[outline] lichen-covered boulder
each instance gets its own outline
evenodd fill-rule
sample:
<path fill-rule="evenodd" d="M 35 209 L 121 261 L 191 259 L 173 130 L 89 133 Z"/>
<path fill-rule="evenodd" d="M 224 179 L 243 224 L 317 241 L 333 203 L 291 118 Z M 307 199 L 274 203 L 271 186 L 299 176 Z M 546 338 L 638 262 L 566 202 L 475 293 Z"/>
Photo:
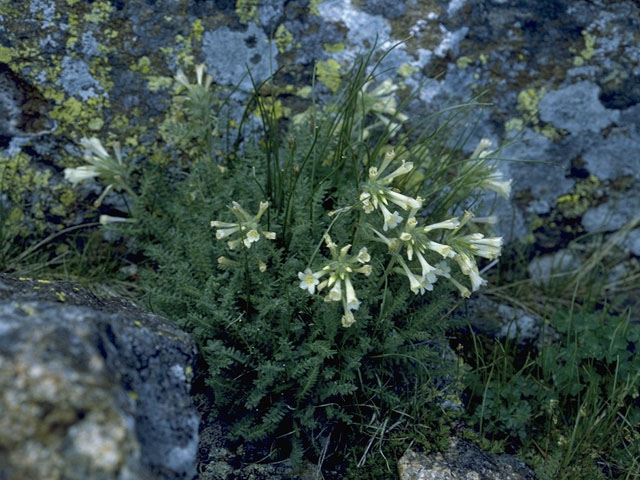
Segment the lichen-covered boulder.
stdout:
<path fill-rule="evenodd" d="M 535 480 L 535 475 L 525 464 L 514 457 L 505 454 L 501 455 L 494 454 L 483 451 L 478 447 L 462 439 L 452 438 L 446 452 L 440 453 L 423 454 L 408 450 L 398 462 L 398 468 L 401 480 L 466 480 L 472 478 L 476 480 Z"/>
<path fill-rule="evenodd" d="M 193 404 L 190 390 L 197 349 L 190 337 L 161 317 L 147 313 L 128 301 L 116 299 L 100 300 L 82 288 L 66 282 L 50 282 L 0 274 L 0 434 L 0 478 L 4 480 L 32 479 L 53 480 L 86 480 L 189 479 L 195 477 L 199 416 Z"/>
<path fill-rule="evenodd" d="M 608 200 L 595 190 L 619 191 L 620 179 L 630 178 L 639 167 L 637 156 L 623 154 L 637 150 L 640 143 L 638 73 L 640 69 L 640 6 L 632 0 L 598 3 L 582 0 L 504 2 L 491 0 L 400 1 L 372 0 L 294 0 L 191 2 L 185 0 L 109 1 L 29 0 L 25 2 L 0 2 L 0 62 L 33 101 L 26 102 L 37 121 L 27 129 L 34 137 L 15 134 L 17 125 L 1 126 L 7 158 L 1 187 L 11 223 L 20 225 L 22 234 L 42 235 L 98 216 L 90 205 L 101 191 L 96 185 L 77 189 L 61 179 L 62 168 L 79 165 L 81 152 L 73 142 L 85 135 L 98 135 L 106 144 L 118 139 L 128 160 L 167 163 L 172 156 L 158 140 L 157 126 L 166 116 L 172 90 L 172 77 L 179 68 L 190 72 L 195 64 L 204 61 L 218 86 L 240 85 L 230 103 L 245 101 L 253 85 L 245 69 L 249 67 L 257 84 L 279 68 L 270 94 L 276 110 L 286 118 L 309 105 L 308 88 L 315 76 L 319 100 L 335 91 L 357 55 L 375 46 L 379 53 L 396 45 L 381 62 L 380 72 L 417 91 L 409 113 L 415 117 L 467 100 L 482 92 L 490 105 L 481 116 L 468 147 L 471 151 L 480 137 L 488 137 L 497 143 L 514 142 L 503 152 L 505 173 L 514 177 L 513 200 L 495 205 L 507 218 L 496 227 L 507 238 L 537 241 L 528 230 L 543 230 L 553 223 L 563 228 L 563 238 L 546 239 L 544 249 L 560 248 L 586 231 L 577 218 Z M 637 179 L 623 194 L 638 199 L 640 190 Z M 103 204 L 104 209 L 119 208 L 114 195 Z M 0 99 L 0 110 L 9 108 Z"/>

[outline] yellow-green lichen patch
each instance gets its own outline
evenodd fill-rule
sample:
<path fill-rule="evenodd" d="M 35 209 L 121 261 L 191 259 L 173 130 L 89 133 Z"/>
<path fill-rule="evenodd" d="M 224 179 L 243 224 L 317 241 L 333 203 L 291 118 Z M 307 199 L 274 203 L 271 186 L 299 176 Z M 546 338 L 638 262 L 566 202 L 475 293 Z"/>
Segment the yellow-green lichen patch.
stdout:
<path fill-rule="evenodd" d="M 104 120 L 100 118 L 92 118 L 88 123 L 88 128 L 93 131 L 97 131 L 101 130 L 104 124 Z"/>
<path fill-rule="evenodd" d="M 312 90 L 311 86 L 305 86 L 300 88 L 296 91 L 295 95 L 301 98 L 308 98 L 311 96 Z"/>
<path fill-rule="evenodd" d="M 522 130 L 524 126 L 524 121 L 520 118 L 512 118 L 505 122 L 505 131 L 508 132 L 513 130 L 520 131 Z"/>
<path fill-rule="evenodd" d="M 91 4 L 91 11 L 83 16 L 86 22 L 98 24 L 108 21 L 113 8 L 109 1 L 97 1 Z"/>
<path fill-rule="evenodd" d="M 573 66 L 582 66 L 594 56 L 594 49 L 596 37 L 591 34 L 587 31 L 583 29 L 582 34 L 584 42 L 584 48 L 580 51 L 578 55 L 574 57 L 573 62 Z"/>
<path fill-rule="evenodd" d="M 280 53 L 284 53 L 291 44 L 293 40 L 293 36 L 291 32 L 286 28 L 284 24 L 282 24 L 277 27 L 275 34 L 274 39 Z"/>
<path fill-rule="evenodd" d="M 517 101 L 517 109 L 525 114 L 529 117 L 534 118 L 539 114 L 538 106 L 539 102 L 547 92 L 544 87 L 539 89 L 531 88 L 522 91 L 518 94 Z"/>
<path fill-rule="evenodd" d="M 137 62 L 132 65 L 131 65 L 130 69 L 133 71 L 137 71 L 144 75 L 148 74 L 150 70 L 149 68 L 151 64 L 151 63 L 150 59 L 146 56 L 141 56 L 137 61 Z"/>
<path fill-rule="evenodd" d="M 57 296 L 60 302 L 65 302 L 66 298 L 65 293 L 63 292 L 56 292 L 56 296 Z"/>
<path fill-rule="evenodd" d="M 290 116 L 291 110 L 287 107 L 283 106 L 282 101 L 271 96 L 261 98 L 261 108 L 257 107 L 253 113 L 256 117 L 261 118 L 261 110 L 266 111 L 269 116 L 275 119 L 277 119 Z"/>
<path fill-rule="evenodd" d="M 323 0 L 310 0 L 308 9 L 310 14 L 318 16 L 320 15 L 318 7 Z"/>
<path fill-rule="evenodd" d="M 338 43 L 332 44 L 324 43 L 323 46 L 326 51 L 330 53 L 338 53 L 344 50 L 346 48 L 345 47 L 344 43 L 340 42 Z"/>
<path fill-rule="evenodd" d="M 60 203 L 66 207 L 70 207 L 74 202 L 75 204 L 76 198 L 71 188 L 65 188 L 60 195 L 59 198 Z"/>
<path fill-rule="evenodd" d="M 316 63 L 316 71 L 319 81 L 325 85 L 333 92 L 337 91 L 341 83 L 340 68 L 341 70 L 340 64 L 334 59 L 329 59 L 324 61 L 320 61 Z"/>
<path fill-rule="evenodd" d="M 258 15 L 257 5 L 254 0 L 236 0 L 236 7 L 235 11 L 239 18 L 241 23 L 246 24 L 253 20 L 256 20 Z"/>
<path fill-rule="evenodd" d="M 542 87 L 537 89 L 533 88 L 525 89 L 518 94 L 517 101 L 517 108 L 523 115 L 522 119 L 513 118 L 509 120 L 507 127 L 519 127 L 518 130 L 522 129 L 523 126 L 529 126 L 538 133 L 552 140 L 556 140 L 562 137 L 564 132 L 555 128 L 550 124 L 543 124 L 539 117 L 539 102 L 545 96 L 547 92 L 546 88 Z"/>
<path fill-rule="evenodd" d="M 17 307 L 18 307 L 28 315 L 31 316 L 35 315 L 36 312 L 35 309 L 30 306 L 26 305 L 21 305 L 17 303 L 13 304 Z"/>
<path fill-rule="evenodd" d="M 8 64 L 9 63 L 10 63 L 13 57 L 13 53 L 11 49 L 7 47 L 0 45 L 0 62 Z"/>
<path fill-rule="evenodd" d="M 193 37 L 196 41 L 201 42 L 204 31 L 204 27 L 201 19 L 197 19 L 191 24 L 191 29 Z"/>
<path fill-rule="evenodd" d="M 171 88 L 175 80 L 171 77 L 165 76 L 158 76 L 150 75 L 146 77 L 148 83 L 147 88 L 152 92 L 156 92 L 160 90 L 165 90 Z"/>
<path fill-rule="evenodd" d="M 409 65 L 408 63 L 403 63 L 397 70 L 398 74 L 405 78 L 409 77 L 410 76 L 414 73 L 419 70 L 417 67 Z"/>
<path fill-rule="evenodd" d="M 7 202 L 10 207 L 2 227 L 13 235 L 24 237 L 34 232 L 42 233 L 46 227 L 43 221 L 45 211 L 51 211 L 51 208 L 59 204 L 50 190 L 49 185 L 52 174 L 48 169 L 43 167 L 39 168 L 33 164 L 30 157 L 25 152 L 21 152 L 0 162 L 0 191 L 6 192 Z M 32 201 L 35 197 L 38 201 Z"/>
<path fill-rule="evenodd" d="M 463 57 L 459 57 L 456 61 L 456 64 L 458 68 L 463 69 L 470 65 L 472 62 L 473 64 L 473 60 L 471 57 L 465 56 L 461 56 Z"/>
<path fill-rule="evenodd" d="M 579 179 L 568 194 L 560 196 L 556 201 L 556 210 L 562 217 L 571 219 L 581 217 L 586 211 L 599 203 L 602 196 L 602 183 L 595 175 L 591 175 L 585 179 Z"/>

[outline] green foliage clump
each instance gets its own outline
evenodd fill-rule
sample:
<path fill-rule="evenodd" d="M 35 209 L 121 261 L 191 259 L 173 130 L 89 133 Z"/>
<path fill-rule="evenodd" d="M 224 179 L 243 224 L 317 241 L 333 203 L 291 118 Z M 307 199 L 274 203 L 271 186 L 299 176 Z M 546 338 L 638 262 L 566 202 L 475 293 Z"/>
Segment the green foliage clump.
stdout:
<path fill-rule="evenodd" d="M 549 324 L 560 336 L 560 340 L 547 342 L 539 351 L 532 352 L 524 358 L 510 345 L 497 345 L 492 352 L 483 352 L 479 342 L 473 359 L 485 359 L 466 374 L 465 384 L 469 385 L 471 418 L 487 438 L 518 446 L 522 455 L 537 466 L 536 472 L 540 478 L 551 479 L 594 478 L 637 478 L 626 476 L 631 472 L 637 472 L 640 451 L 638 447 L 640 412 L 638 393 L 640 386 L 640 358 L 637 354 L 640 340 L 640 327 L 629 322 L 629 315 L 611 315 L 604 311 L 594 313 L 558 311 L 551 318 Z"/>
<path fill-rule="evenodd" d="M 510 184 L 497 173 L 489 142 L 483 141 L 469 158 L 460 152 L 468 134 L 453 135 L 468 106 L 452 110 L 449 116 L 435 116 L 412 123 L 400 112 L 394 96 L 397 86 L 373 76 L 367 57 L 356 63 L 348 82 L 332 106 L 314 107 L 295 118 L 287 132 L 282 131 L 272 102 L 260 95 L 264 85 L 256 85 L 232 141 L 229 129 L 219 119 L 231 117 L 227 101 L 218 95 L 200 66 L 194 85 L 180 72 L 176 77 L 182 91 L 175 104 L 174 121 L 163 129 L 168 148 L 189 162 L 180 171 L 148 167 L 130 197 L 133 202 L 130 219 L 102 218 L 128 236 L 148 261 L 138 272 L 146 286 L 148 307 L 168 316 L 193 335 L 209 368 L 208 382 L 217 411 L 232 421 L 232 436 L 243 441 L 274 439 L 297 462 L 310 447 L 319 455 L 331 441 L 344 444 L 348 432 L 364 434 L 372 424 L 407 428 L 441 403 L 447 394 L 451 364 L 444 339 L 456 290 L 465 298 L 484 284 L 475 256 L 493 260 L 500 254 L 501 238 L 486 238 L 468 208 L 473 205 L 475 193 L 490 189 L 507 196 Z M 260 112 L 262 133 L 257 136 L 244 135 L 252 111 Z M 86 142 L 99 164 L 105 150 L 94 141 Z"/>

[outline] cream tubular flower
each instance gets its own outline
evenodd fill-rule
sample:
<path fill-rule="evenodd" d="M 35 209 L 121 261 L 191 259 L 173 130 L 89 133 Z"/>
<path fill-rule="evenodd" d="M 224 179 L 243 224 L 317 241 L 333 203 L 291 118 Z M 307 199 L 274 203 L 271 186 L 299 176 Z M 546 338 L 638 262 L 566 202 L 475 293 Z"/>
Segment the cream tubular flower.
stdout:
<path fill-rule="evenodd" d="M 257 222 L 258 221 L 259 221 L 262 216 L 267 209 L 269 205 L 269 202 L 260 202 L 259 206 L 259 210 L 257 214 L 254 218 L 253 220 Z"/>
<path fill-rule="evenodd" d="M 385 232 L 390 229 L 394 228 L 401 223 L 403 219 L 396 211 L 392 213 L 382 204 L 380 204 L 380 209 L 382 212 L 384 219 L 383 229 Z"/>
<path fill-rule="evenodd" d="M 428 279 L 430 283 L 434 283 L 437 279 L 436 275 L 437 269 L 429 264 L 424 257 L 420 251 L 416 251 L 416 255 L 418 259 L 422 269 L 422 277 Z"/>
<path fill-rule="evenodd" d="M 226 222 L 215 220 L 210 221 L 210 227 L 217 228 L 216 235 L 216 239 L 224 239 L 236 233 L 240 233 L 240 238 L 236 238 L 228 241 L 228 245 L 231 250 L 235 249 L 242 243 L 248 250 L 252 244 L 258 242 L 262 236 L 273 241 L 276 237 L 275 233 L 262 230 L 258 223 L 261 217 L 268 207 L 268 202 L 261 202 L 259 208 L 258 214 L 252 217 L 238 202 L 233 201 L 231 210 L 237 218 L 238 222 Z"/>
<path fill-rule="evenodd" d="M 361 302 L 357 299 L 356 294 L 350 279 L 347 275 L 344 280 L 345 285 L 346 297 L 346 307 L 350 310 L 357 310 L 359 307 Z"/>
<path fill-rule="evenodd" d="M 405 275 L 409 279 L 410 285 L 410 290 L 415 294 L 419 293 L 420 291 L 425 289 L 422 283 L 422 280 L 417 277 L 409 268 L 404 261 L 400 259 L 399 262 Z"/>
<path fill-rule="evenodd" d="M 96 177 L 100 175 L 95 166 L 89 165 L 82 166 L 73 168 L 64 168 L 64 178 L 72 183 L 74 186 L 78 183 L 88 179 Z"/>
<path fill-rule="evenodd" d="M 477 267 L 470 271 L 468 275 L 471 281 L 472 287 L 472 291 L 474 292 L 478 290 L 479 288 L 487 283 L 486 280 L 482 279 L 477 268 Z"/>
<path fill-rule="evenodd" d="M 233 227 L 218 229 L 216 232 L 216 238 L 220 240 L 225 238 L 239 231 L 241 227 L 237 224 L 236 223 Z"/>
<path fill-rule="evenodd" d="M 85 137 L 81 139 L 80 144 L 86 149 L 101 159 L 104 160 L 108 159 L 110 156 L 106 150 L 103 146 L 98 138 L 94 137 L 88 138 Z"/>
<path fill-rule="evenodd" d="M 196 67 L 196 73 L 197 83 L 202 86 L 203 84 L 203 77 L 205 69 L 205 65 L 203 64 L 198 64 Z"/>
<path fill-rule="evenodd" d="M 362 264 L 367 263 L 371 260 L 371 257 L 368 251 L 367 247 L 362 247 L 364 248 L 361 248 L 357 256 L 357 261 Z"/>
<path fill-rule="evenodd" d="M 243 241 L 243 242 L 247 249 L 251 247 L 251 244 L 256 242 L 260 239 L 260 235 L 258 231 L 254 229 L 251 229 L 247 234 Z"/>
<path fill-rule="evenodd" d="M 189 89 L 191 86 L 188 79 L 182 69 L 179 69 L 175 75 L 174 78 L 176 82 L 177 82 L 186 88 Z"/>
<path fill-rule="evenodd" d="M 239 266 L 238 262 L 235 261 L 228 258 L 224 256 L 220 256 L 217 260 L 219 265 L 234 266 Z"/>
<path fill-rule="evenodd" d="M 437 275 L 442 276 L 446 278 L 450 278 L 450 274 L 451 270 L 449 264 L 445 261 L 444 260 L 440 262 L 435 266 Z"/>
<path fill-rule="evenodd" d="M 363 274 L 368 277 L 372 273 L 372 269 L 371 265 L 363 265 L 362 267 L 354 269 L 354 272 Z"/>
<path fill-rule="evenodd" d="M 469 257 L 466 253 L 462 252 L 458 252 L 454 257 L 454 259 L 458 264 L 463 274 L 468 275 L 473 269 L 477 270 L 477 266 L 475 260 L 471 257 Z"/>
<path fill-rule="evenodd" d="M 494 171 L 483 180 L 481 184 L 482 188 L 493 191 L 497 193 L 504 198 L 509 199 L 511 192 L 512 179 L 504 180 L 503 174 L 498 171 Z"/>
<path fill-rule="evenodd" d="M 341 320 L 342 325 L 344 328 L 348 328 L 354 324 L 355 323 L 355 319 L 353 314 L 350 310 L 345 310 L 345 312 Z"/>
<path fill-rule="evenodd" d="M 423 233 L 427 233 L 433 230 L 440 229 L 450 229 L 452 230 L 457 228 L 460 226 L 460 222 L 458 218 L 454 217 L 445 221 L 429 225 L 422 228 Z"/>
<path fill-rule="evenodd" d="M 396 251 L 399 247 L 400 246 L 399 242 L 397 238 L 389 238 L 384 235 L 373 228 L 370 229 L 379 237 L 382 242 L 386 244 L 390 251 Z"/>
<path fill-rule="evenodd" d="M 483 158 L 492 153 L 488 150 L 492 145 L 492 141 L 486 138 L 482 138 L 474 151 L 471 156 L 471 158 Z"/>
<path fill-rule="evenodd" d="M 136 223 L 136 219 L 124 217 L 118 217 L 107 215 L 100 215 L 99 218 L 99 222 L 101 225 L 105 225 L 115 223 Z"/>
<path fill-rule="evenodd" d="M 308 290 L 309 294 L 314 294 L 320 278 L 326 273 L 321 271 L 313 273 L 308 267 L 304 272 L 298 272 L 298 277 L 301 281 L 300 282 L 300 288 Z"/>
<path fill-rule="evenodd" d="M 474 234 L 469 236 L 469 247 L 473 252 L 474 255 L 492 260 L 500 256 L 502 245 L 502 237 L 498 237 L 484 238 L 482 234 Z"/>
<path fill-rule="evenodd" d="M 421 278 L 421 287 L 419 292 L 420 294 L 424 294 L 425 290 L 428 291 L 433 291 L 434 287 L 433 286 L 435 282 L 436 280 L 437 282 L 437 276 L 436 278 L 435 275 L 431 277 Z"/>
<path fill-rule="evenodd" d="M 391 201 L 405 210 L 414 209 L 418 209 L 422 207 L 422 203 L 420 200 L 412 198 L 394 191 L 392 190 L 386 191 L 386 195 Z"/>
<path fill-rule="evenodd" d="M 454 257 L 455 253 L 450 246 L 442 244 L 432 241 L 428 241 L 425 247 L 440 254 L 443 258 Z"/>
<path fill-rule="evenodd" d="M 452 277 L 448 277 L 449 281 L 451 281 L 458 290 L 462 298 L 469 298 L 471 294 L 471 292 L 468 288 L 461 284 L 456 280 Z"/>
<path fill-rule="evenodd" d="M 395 177 L 407 174 L 413 169 L 413 162 L 405 162 L 403 159 L 402 165 L 395 170 L 391 173 L 382 178 L 382 183 L 387 184 L 392 182 Z"/>
<path fill-rule="evenodd" d="M 336 282 L 329 292 L 326 298 L 326 301 L 340 301 L 342 298 L 341 282 Z"/>

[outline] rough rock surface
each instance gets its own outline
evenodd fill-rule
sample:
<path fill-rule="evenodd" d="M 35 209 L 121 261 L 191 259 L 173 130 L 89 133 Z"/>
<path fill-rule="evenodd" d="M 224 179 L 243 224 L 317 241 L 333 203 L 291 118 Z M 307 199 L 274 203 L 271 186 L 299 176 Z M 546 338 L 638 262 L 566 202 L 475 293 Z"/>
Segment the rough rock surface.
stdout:
<path fill-rule="evenodd" d="M 0 274 L 0 457 L 0 479 L 5 480 L 31 479 L 54 480 L 116 479 L 120 480 L 194 478 L 199 418 L 189 394 L 196 349 L 190 337 L 160 317 L 146 313 L 131 303 L 118 299 L 101 300 L 79 287 L 69 283 L 41 281 Z"/>
<path fill-rule="evenodd" d="M 399 461 L 398 468 L 401 480 L 466 480 L 470 479 L 479 480 L 535 480 L 535 475 L 524 463 L 509 455 L 498 455 L 485 452 L 473 444 L 454 437 L 450 442 L 449 447 L 445 453 L 433 453 L 427 455 L 408 450 Z"/>
<path fill-rule="evenodd" d="M 121 141 L 128 159 L 146 158 L 156 142 L 155 128 L 167 113 L 173 73 L 203 60 L 219 85 L 241 84 L 232 101 L 242 102 L 251 88 L 250 78 L 243 76 L 249 65 L 257 83 L 282 66 L 286 69 L 275 81 L 284 116 L 310 104 L 299 88 L 310 85 L 315 63 L 319 99 L 326 98 L 357 55 L 375 44 L 380 52 L 406 38 L 385 57 L 380 68 L 399 82 L 420 90 L 410 112 L 416 115 L 467 100 L 484 90 L 491 105 L 482 115 L 468 149 L 482 135 L 498 142 L 513 140 L 503 157 L 530 162 L 505 162 L 505 172 L 515 177 L 513 202 L 496 206 L 511 217 L 498 225 L 498 232 L 511 238 L 525 238 L 532 222 L 538 225 L 551 217 L 567 220 L 566 209 L 576 212 L 572 203 L 557 201 L 567 195 L 586 205 L 582 213 L 599 206 L 606 198 L 595 199 L 582 189 L 582 180 L 591 174 L 601 182 L 600 187 L 616 189 L 616 181 L 639 170 L 638 156 L 621 154 L 640 149 L 638 105 L 640 101 L 640 8 L 635 1 L 578 0 L 501 2 L 490 0 L 471 1 L 297 0 L 190 2 L 185 0 L 72 2 L 65 0 L 29 0 L 18 8 L 15 2 L 0 2 L 0 60 L 19 89 L 35 101 L 17 102 L 26 109 L 4 125 L 0 117 L 0 135 L 11 168 L 25 173 L 19 182 L 3 180 L 12 221 L 20 223 L 25 234 L 48 232 L 98 214 L 89 206 L 100 190 L 74 189 L 61 179 L 62 168 L 80 163 L 80 150 L 69 140 L 89 134 Z M 579 222 L 568 221 L 563 240 L 579 236 L 585 229 Z M 638 179 L 625 195 L 640 198 Z M 16 105 L 0 98 L 0 110 L 14 111 Z M 30 122 L 26 131 L 42 135 L 30 138 L 15 132 Z M 108 197 L 102 209 L 118 207 Z"/>
<path fill-rule="evenodd" d="M 384 73 L 418 91 L 409 113 L 416 117 L 467 100 L 482 91 L 491 106 L 481 113 L 469 150 L 481 136 L 509 144 L 503 151 L 502 172 L 514 178 L 512 201 L 488 201 L 502 217 L 496 232 L 511 240 L 524 239 L 553 252 L 586 232 L 613 231 L 629 220 L 640 204 L 640 155 L 640 112 L 640 6 L 636 0 L 558 0 L 554 2 L 485 0 L 315 0 L 215 1 L 161 0 L 127 1 L 26 0 L 22 2 L 0 2 L 0 150 L 3 157 L 0 188 L 3 211 L 21 235 L 35 241 L 63 227 L 78 224 L 122 207 L 115 196 L 108 196 L 98 212 L 91 205 L 101 191 L 95 184 L 74 188 L 62 178 L 63 168 L 81 164 L 81 153 L 73 140 L 89 134 L 121 142 L 126 158 L 138 163 L 167 160 L 155 131 L 167 114 L 173 76 L 180 67 L 191 73 L 194 63 L 205 62 L 220 86 L 240 83 L 246 64 L 254 69 L 258 83 L 271 71 L 286 67 L 275 83 L 284 116 L 309 106 L 310 100 L 298 92 L 311 84 L 315 64 L 319 99 L 328 98 L 357 55 L 376 44 L 381 51 L 406 38 L 380 64 Z M 640 256 L 639 235 L 635 229 L 624 243 L 630 254 Z M 251 83 L 245 78 L 231 100 L 239 104 L 246 100 Z"/>

